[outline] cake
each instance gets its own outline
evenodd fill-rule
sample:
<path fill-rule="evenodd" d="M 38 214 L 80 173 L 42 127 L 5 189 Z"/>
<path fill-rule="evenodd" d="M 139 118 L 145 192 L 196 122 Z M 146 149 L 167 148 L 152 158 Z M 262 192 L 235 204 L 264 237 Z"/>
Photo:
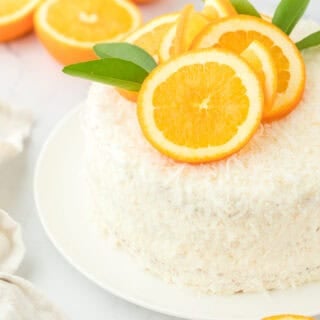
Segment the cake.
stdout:
<path fill-rule="evenodd" d="M 298 108 L 285 118 L 277 122 L 262 125 L 250 143 L 238 153 L 225 160 L 197 166 L 175 162 L 157 151 L 143 138 L 136 115 L 136 105 L 122 97 L 114 88 L 94 83 L 90 90 L 86 109 L 83 114 L 88 176 L 95 213 L 126 250 L 139 259 L 146 268 L 167 281 L 188 286 L 205 293 L 230 293 L 259 291 L 297 286 L 310 281 L 320 280 L 320 139 L 320 98 L 315 88 L 320 76 L 320 49 L 312 49 L 304 54 L 308 77 L 305 95 Z"/>
<path fill-rule="evenodd" d="M 189 4 L 178 15 L 155 19 L 136 32 L 142 39 L 143 51 L 130 43 L 98 44 L 93 50 L 103 59 L 69 66 L 64 69 L 66 73 L 95 80 L 105 84 L 92 84 L 82 116 L 85 143 L 86 175 L 90 191 L 91 209 L 100 230 L 108 229 L 108 235 L 148 271 L 168 282 L 187 287 L 206 294 L 232 294 L 294 287 L 320 279 L 320 97 L 316 87 L 320 80 L 320 51 L 318 35 L 304 38 L 310 31 L 320 29 L 313 22 L 302 22 L 290 39 L 288 35 L 295 23 L 286 16 L 285 2 L 280 3 L 271 24 L 268 17 L 251 17 L 260 14 L 252 8 L 248 15 L 238 15 L 236 10 L 244 9 L 227 1 L 205 1 L 203 12 L 199 13 Z M 167 60 L 164 64 L 162 50 L 155 40 L 157 36 L 164 40 Z M 291 11 L 301 15 L 300 7 L 292 6 Z M 172 40 L 172 28 L 177 32 Z M 292 39 L 302 40 L 295 45 Z"/>

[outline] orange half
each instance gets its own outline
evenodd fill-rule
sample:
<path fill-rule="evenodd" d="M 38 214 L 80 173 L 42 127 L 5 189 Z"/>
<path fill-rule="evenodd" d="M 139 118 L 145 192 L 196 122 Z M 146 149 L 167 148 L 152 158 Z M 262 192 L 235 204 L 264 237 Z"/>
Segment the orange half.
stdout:
<path fill-rule="evenodd" d="M 40 1 L 41 0 L 1 0 L 0 7 L 0 42 L 8 41 L 14 39 L 23 35 L 27 33 L 32 30 L 33 26 L 33 13 Z"/>
<path fill-rule="evenodd" d="M 104 42 L 119 41 L 126 35 L 136 29 L 141 23 L 141 14 L 136 5 L 126 0 L 43 0 L 42 4 L 36 12 L 35 17 L 35 27 L 39 38 L 51 54 L 58 60 L 64 64 L 68 64 L 95 59 L 96 57 L 92 49 L 95 44 Z"/>

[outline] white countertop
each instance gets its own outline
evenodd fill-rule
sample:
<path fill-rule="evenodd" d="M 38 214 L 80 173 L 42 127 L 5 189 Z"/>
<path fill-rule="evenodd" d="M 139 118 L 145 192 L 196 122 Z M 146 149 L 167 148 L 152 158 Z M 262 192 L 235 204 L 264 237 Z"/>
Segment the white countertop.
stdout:
<path fill-rule="evenodd" d="M 85 320 L 89 319 L 100 320 L 111 319 L 115 320 L 174 319 L 138 307 L 117 298 L 99 288 L 71 267 L 57 251 L 50 242 L 43 229 L 38 218 L 33 198 L 33 175 L 37 158 L 43 144 L 52 128 L 66 113 L 86 98 L 89 82 L 65 76 L 61 71 L 61 66 L 52 59 L 38 41 L 32 34 L 19 40 L 6 44 L 0 44 L 0 99 L 32 110 L 36 121 L 32 136 L 24 153 L 18 158 L 0 169 L 0 206 L 6 210 L 18 221 L 22 224 L 27 248 L 27 256 L 18 274 L 30 280 L 67 314 L 71 320 Z M 187 2 L 194 2 L 198 8 L 202 5 L 200 0 L 187 1 L 181 0 L 159 0 L 153 4 L 142 6 L 146 21 L 153 16 L 180 8 Z M 308 14 L 320 22 L 320 10 L 316 7 L 318 0 L 313 0 L 309 10 Z M 267 13 L 270 4 L 276 5 L 277 0 L 267 2 L 257 0 L 252 2 Z"/>

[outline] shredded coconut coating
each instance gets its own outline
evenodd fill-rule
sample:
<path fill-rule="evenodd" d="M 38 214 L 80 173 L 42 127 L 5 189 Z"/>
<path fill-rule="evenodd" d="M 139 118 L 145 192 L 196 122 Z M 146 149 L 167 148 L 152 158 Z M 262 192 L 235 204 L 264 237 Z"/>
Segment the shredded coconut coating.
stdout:
<path fill-rule="evenodd" d="M 121 243 L 122 247 L 138 258 L 144 267 L 167 281 L 191 287 L 198 291 L 210 294 L 230 294 L 238 292 L 252 292 L 297 286 L 310 281 L 320 280 L 320 98 L 318 86 L 320 82 L 320 48 L 307 50 L 304 54 L 307 70 L 307 86 L 303 99 L 297 109 L 284 119 L 261 126 L 249 144 L 238 153 L 225 160 L 204 165 L 190 165 L 173 161 L 154 149 L 143 136 L 138 123 L 135 104 L 124 99 L 112 88 L 96 84 L 91 87 L 83 117 L 85 136 L 88 177 L 95 211 L 113 236 Z M 295 34 L 296 39 L 317 27 L 313 22 L 305 22 Z"/>

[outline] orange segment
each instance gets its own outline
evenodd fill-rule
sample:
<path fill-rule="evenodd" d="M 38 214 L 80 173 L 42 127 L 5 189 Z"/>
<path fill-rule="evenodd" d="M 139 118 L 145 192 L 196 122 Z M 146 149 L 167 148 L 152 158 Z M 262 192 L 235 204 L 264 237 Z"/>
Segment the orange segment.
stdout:
<path fill-rule="evenodd" d="M 277 94 L 278 79 L 277 78 L 277 68 L 270 51 L 268 48 L 258 41 L 254 41 L 241 53 L 241 57 L 245 59 L 248 63 L 255 71 L 262 84 L 264 90 L 265 98 L 264 114 L 268 114 L 272 108 Z"/>
<path fill-rule="evenodd" d="M 0 42 L 7 41 L 11 40 L 23 35 L 28 32 L 32 30 L 33 26 L 33 13 L 40 0 L 1 0 L 0 9 Z"/>
<path fill-rule="evenodd" d="M 236 10 L 230 2 L 229 0 L 205 0 L 205 4 L 202 13 L 211 20 L 213 21 L 217 19 L 232 16 L 237 14 Z"/>
<path fill-rule="evenodd" d="M 152 20 L 128 36 L 128 37 L 123 40 L 141 47 L 151 54 L 155 59 L 157 61 L 159 61 L 159 53 L 160 45 L 164 36 L 173 25 L 175 24 L 179 14 L 167 14 L 169 15 L 164 15 L 156 18 Z"/>
<path fill-rule="evenodd" d="M 96 58 L 92 48 L 94 44 L 102 42 L 117 41 L 123 38 L 127 33 L 132 31 L 140 25 L 141 21 L 141 15 L 139 9 L 132 3 L 126 0 L 45 0 L 37 11 L 35 17 L 35 24 L 37 33 L 40 39 L 47 48 L 51 54 L 64 64 L 69 64 Z"/>
<path fill-rule="evenodd" d="M 250 16 L 238 15 L 233 17 L 224 19 L 208 26 L 197 38 L 193 44 L 193 48 L 206 48 L 215 47 L 227 49 L 239 54 L 247 48 L 253 41 L 257 40 L 270 49 L 271 54 L 276 65 L 278 77 L 277 95 L 273 106 L 269 111 L 265 113 L 264 118 L 267 122 L 277 119 L 286 115 L 294 109 L 302 98 L 305 86 L 305 66 L 301 54 L 289 37 L 278 28 L 272 24 L 262 19 Z"/>
<path fill-rule="evenodd" d="M 186 5 L 177 21 L 176 30 L 176 36 L 173 43 L 173 52 L 175 56 L 187 52 L 191 45 L 194 39 L 204 28 L 209 22 L 204 16 L 199 13 L 195 11 L 193 5 Z"/>
<path fill-rule="evenodd" d="M 314 318 L 302 316 L 296 315 L 276 315 L 278 316 L 273 316 L 264 318 L 261 320 L 315 320 Z"/>
<path fill-rule="evenodd" d="M 185 54 L 157 67 L 146 79 L 139 94 L 138 101 L 138 117 L 143 133 L 150 143 L 162 153 L 176 160 L 194 163 L 203 163 L 221 159 L 238 151 L 248 142 L 260 124 L 264 100 L 261 84 L 255 73 L 244 60 L 237 55 L 224 50 L 210 49 Z"/>

